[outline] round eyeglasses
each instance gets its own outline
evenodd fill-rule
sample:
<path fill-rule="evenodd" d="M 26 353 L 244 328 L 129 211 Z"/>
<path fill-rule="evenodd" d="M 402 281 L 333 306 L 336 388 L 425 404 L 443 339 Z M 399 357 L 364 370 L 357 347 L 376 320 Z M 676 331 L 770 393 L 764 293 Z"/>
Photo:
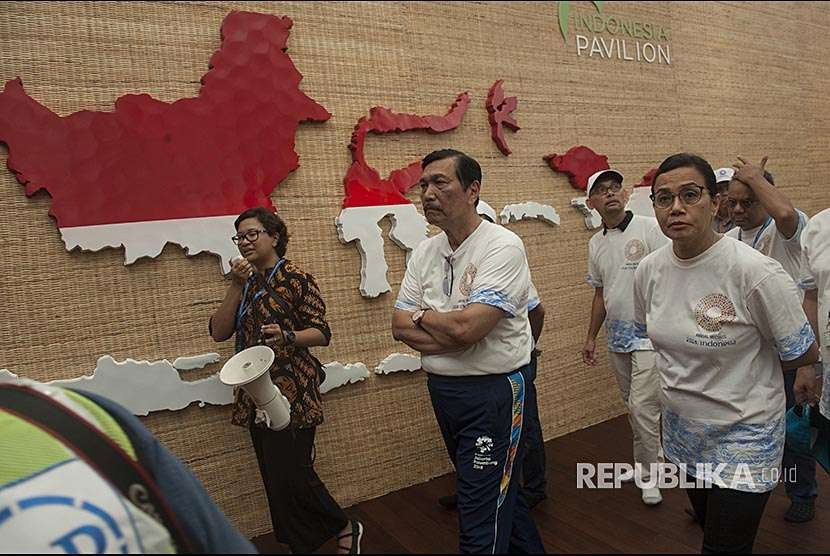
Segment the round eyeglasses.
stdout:
<path fill-rule="evenodd" d="M 675 198 L 679 198 L 681 202 L 684 206 L 691 206 L 696 204 L 701 200 L 703 192 L 707 188 L 700 186 L 687 186 L 680 189 L 679 193 L 675 193 L 666 189 L 660 190 L 650 196 L 653 203 L 656 208 L 665 209 L 670 208 L 674 203 Z"/>

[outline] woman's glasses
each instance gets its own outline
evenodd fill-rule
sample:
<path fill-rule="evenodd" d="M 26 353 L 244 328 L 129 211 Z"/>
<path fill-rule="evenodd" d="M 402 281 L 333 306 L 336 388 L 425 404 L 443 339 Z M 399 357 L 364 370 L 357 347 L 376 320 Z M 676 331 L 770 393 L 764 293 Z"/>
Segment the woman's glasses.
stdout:
<path fill-rule="evenodd" d="M 247 242 L 253 243 L 257 241 L 260 234 L 267 231 L 263 229 L 254 229 L 246 231 L 244 234 L 238 234 L 230 238 L 237 245 L 241 243 L 243 239 L 249 241 Z"/>
<path fill-rule="evenodd" d="M 706 188 L 696 185 L 694 186 L 685 186 L 677 193 L 664 189 L 658 191 L 650 196 L 655 207 L 662 209 L 667 209 L 673 205 L 675 198 L 679 198 L 681 202 L 684 206 L 691 206 L 696 204 L 701 200 L 703 192 Z"/>

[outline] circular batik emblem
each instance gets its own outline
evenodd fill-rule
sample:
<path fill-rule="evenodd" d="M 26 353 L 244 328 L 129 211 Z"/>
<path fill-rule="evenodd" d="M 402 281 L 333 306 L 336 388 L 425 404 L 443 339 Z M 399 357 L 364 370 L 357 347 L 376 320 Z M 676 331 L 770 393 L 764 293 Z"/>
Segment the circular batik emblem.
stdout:
<path fill-rule="evenodd" d="M 472 290 L 472 286 L 477 272 L 477 268 L 473 263 L 469 263 L 465 269 L 461 279 L 460 286 L 460 291 L 464 297 L 469 296 Z"/>
<path fill-rule="evenodd" d="M 695 313 L 697 324 L 705 330 L 712 332 L 717 332 L 721 330 L 723 324 L 727 322 L 732 322 L 736 317 L 736 312 L 733 304 L 727 297 L 721 294 L 709 294 L 700 300 L 695 308 Z"/>
<path fill-rule="evenodd" d="M 638 239 L 633 239 L 625 244 L 625 256 L 628 261 L 633 262 L 639 261 L 646 255 L 646 247 L 642 241 Z"/>

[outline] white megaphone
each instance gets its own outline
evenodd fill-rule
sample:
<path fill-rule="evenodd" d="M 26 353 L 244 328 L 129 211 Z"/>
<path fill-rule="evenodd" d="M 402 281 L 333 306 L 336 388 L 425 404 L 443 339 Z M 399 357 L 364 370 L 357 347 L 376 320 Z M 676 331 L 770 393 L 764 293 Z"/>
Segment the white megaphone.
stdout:
<path fill-rule="evenodd" d="M 257 407 L 266 413 L 270 421 L 268 427 L 277 431 L 286 428 L 290 422 L 290 404 L 271 380 L 269 370 L 275 358 L 274 352 L 269 346 L 257 345 L 239 352 L 226 362 L 220 372 L 220 381 L 225 385 L 242 387 L 253 399 Z"/>

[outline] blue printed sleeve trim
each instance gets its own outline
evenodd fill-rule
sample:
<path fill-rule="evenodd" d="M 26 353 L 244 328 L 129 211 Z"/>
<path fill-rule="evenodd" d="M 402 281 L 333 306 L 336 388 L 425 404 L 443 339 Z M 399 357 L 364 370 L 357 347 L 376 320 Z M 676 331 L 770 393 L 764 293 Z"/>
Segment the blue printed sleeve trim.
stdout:
<path fill-rule="evenodd" d="M 817 290 L 817 285 L 815 280 L 811 277 L 804 277 L 799 281 L 798 285 L 800 289 L 807 291 Z"/>
<path fill-rule="evenodd" d="M 805 322 L 799 331 L 792 335 L 777 340 L 776 343 L 780 359 L 784 361 L 791 361 L 796 359 L 805 354 L 816 339 L 812 328 L 808 322 Z"/>
<path fill-rule="evenodd" d="M 595 288 L 601 288 L 603 287 L 603 283 L 599 280 L 595 279 L 594 277 L 589 274 L 590 275 L 586 275 L 586 282 L 590 285 Z"/>
<path fill-rule="evenodd" d="M 397 299 L 395 305 L 395 309 L 403 310 L 413 312 L 411 311 L 416 311 L 420 308 L 418 304 L 414 302 L 408 300 L 402 299 Z"/>
<path fill-rule="evenodd" d="M 528 300 L 528 311 L 532 311 L 541 304 L 541 302 L 539 298 L 532 298 Z"/>
<path fill-rule="evenodd" d="M 507 296 L 503 292 L 492 290 L 479 290 L 472 293 L 468 300 L 468 304 L 477 303 L 488 305 L 499 308 L 513 318 L 519 312 L 515 304 L 511 303 Z"/>

